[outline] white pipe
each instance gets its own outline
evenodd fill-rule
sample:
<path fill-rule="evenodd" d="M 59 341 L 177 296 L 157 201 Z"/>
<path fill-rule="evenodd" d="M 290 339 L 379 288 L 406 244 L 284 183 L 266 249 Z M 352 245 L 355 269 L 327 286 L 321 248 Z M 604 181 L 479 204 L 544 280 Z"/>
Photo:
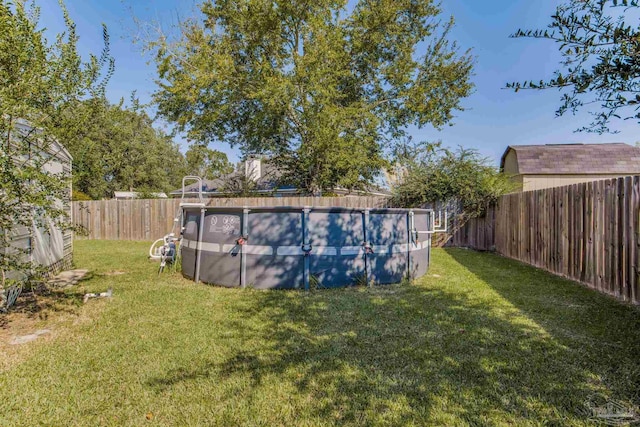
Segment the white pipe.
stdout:
<path fill-rule="evenodd" d="M 164 243 L 166 235 L 165 237 L 158 239 L 155 241 L 154 241 L 149 250 L 149 257 L 153 259 L 160 259 L 161 257 L 161 256 L 153 254 L 153 250 L 157 243 L 162 241 Z"/>

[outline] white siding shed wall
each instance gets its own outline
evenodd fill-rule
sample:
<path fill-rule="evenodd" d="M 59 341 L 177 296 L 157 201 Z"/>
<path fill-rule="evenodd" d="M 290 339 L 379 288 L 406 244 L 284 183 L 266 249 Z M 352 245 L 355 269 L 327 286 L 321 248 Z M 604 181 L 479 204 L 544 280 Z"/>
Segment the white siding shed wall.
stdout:
<path fill-rule="evenodd" d="M 73 251 L 73 234 L 71 230 L 62 231 L 49 219 L 47 227 L 17 227 L 9 232 L 12 247 L 29 250 L 30 260 L 35 264 L 46 267 L 52 273 L 71 266 Z M 34 150 L 39 150 L 39 154 L 49 156 L 50 159 L 45 166 L 45 170 L 52 173 L 59 173 L 64 172 L 71 176 L 72 168 L 72 158 L 68 151 L 58 142 L 53 142 L 47 147 L 35 147 Z M 71 186 L 70 182 L 67 197 L 59 201 L 60 206 L 67 212 L 72 224 Z M 23 130 L 30 130 L 29 125 L 23 122 L 18 125 Z"/>

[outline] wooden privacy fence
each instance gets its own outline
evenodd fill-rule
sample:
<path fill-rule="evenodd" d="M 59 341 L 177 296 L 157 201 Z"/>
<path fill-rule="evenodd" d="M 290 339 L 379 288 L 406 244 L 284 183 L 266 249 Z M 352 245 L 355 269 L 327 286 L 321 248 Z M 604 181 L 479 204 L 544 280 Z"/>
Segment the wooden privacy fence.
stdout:
<path fill-rule="evenodd" d="M 486 211 L 485 216 L 478 218 L 473 218 L 469 220 L 462 226 L 458 228 L 454 217 L 451 225 L 454 230 L 458 229 L 447 243 L 447 246 L 467 247 L 484 251 L 491 251 L 495 250 L 495 219 L 496 209 L 492 207 Z"/>
<path fill-rule="evenodd" d="M 76 225 L 80 226 L 86 230 L 86 235 L 76 234 L 76 238 L 118 240 L 154 240 L 163 236 L 171 230 L 181 202 L 185 201 L 196 202 L 196 199 L 183 200 L 177 199 L 153 199 L 151 200 L 125 200 L 81 201 L 73 202 L 73 220 Z M 232 207 L 253 206 L 267 207 L 272 206 L 301 206 L 380 207 L 385 207 L 388 201 L 387 197 L 348 196 L 350 197 L 294 197 L 226 198 L 216 198 L 206 199 L 207 206 L 228 206 Z"/>
<path fill-rule="evenodd" d="M 453 236 L 451 244 L 485 250 L 494 250 L 501 254 L 580 282 L 599 291 L 636 304 L 640 303 L 639 254 L 640 176 L 611 179 L 507 195 L 502 197 L 495 208 L 489 210 L 487 218 L 470 221 Z"/>

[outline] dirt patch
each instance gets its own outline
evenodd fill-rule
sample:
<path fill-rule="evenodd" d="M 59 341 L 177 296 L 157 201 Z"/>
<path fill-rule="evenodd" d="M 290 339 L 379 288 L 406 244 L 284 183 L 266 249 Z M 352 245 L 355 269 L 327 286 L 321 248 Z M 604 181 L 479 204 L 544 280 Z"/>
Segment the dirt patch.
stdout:
<path fill-rule="evenodd" d="M 0 354 L 4 355 L 0 363 L 0 372 L 21 359 L 23 355 L 31 351 L 29 345 L 19 345 L 34 341 L 49 340 L 53 338 L 58 325 L 65 322 L 72 321 L 79 316 L 82 304 L 83 293 L 79 292 L 64 291 L 60 289 L 52 289 L 40 286 L 35 294 L 30 291 L 24 291 L 17 300 L 15 305 L 10 308 L 8 313 L 0 314 Z"/>
<path fill-rule="evenodd" d="M 18 345 L 27 343 L 36 340 L 39 336 L 50 333 L 52 331 L 48 329 L 40 329 L 31 334 L 16 336 L 8 343 L 11 345 Z"/>
<path fill-rule="evenodd" d="M 123 275 L 127 273 L 126 271 L 115 270 L 115 271 L 106 272 L 99 275 L 106 276 L 114 276 Z"/>
<path fill-rule="evenodd" d="M 77 314 L 82 302 L 83 292 L 72 292 L 68 290 L 55 289 L 48 287 L 41 286 L 34 292 L 28 291 L 24 291 L 13 306 L 9 310 L 7 314 L 2 315 L 3 321 L 0 321 L 0 327 L 5 329 L 22 322 L 31 320 L 36 321 L 40 321 L 45 320 L 51 316 L 59 313 L 66 314 Z"/>
<path fill-rule="evenodd" d="M 57 275 L 48 281 L 48 285 L 52 287 L 60 288 L 64 288 L 72 286 L 83 280 L 86 280 L 90 278 L 90 274 L 89 270 L 83 269 L 76 269 L 62 272 Z"/>

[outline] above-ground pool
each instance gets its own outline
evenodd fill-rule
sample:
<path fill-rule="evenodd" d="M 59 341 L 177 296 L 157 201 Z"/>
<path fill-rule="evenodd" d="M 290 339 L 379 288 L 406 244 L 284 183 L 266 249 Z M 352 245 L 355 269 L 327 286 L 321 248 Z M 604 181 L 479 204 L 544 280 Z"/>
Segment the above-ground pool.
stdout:
<path fill-rule="evenodd" d="M 262 289 L 298 289 L 343 287 L 361 284 L 388 284 L 401 282 L 405 278 L 417 278 L 427 273 L 430 257 L 431 235 L 434 230 L 433 211 L 421 209 L 372 209 L 305 207 L 247 207 L 243 208 L 205 207 L 184 205 L 182 218 L 183 236 L 181 247 L 183 275 L 196 281 L 230 287 L 250 287 Z"/>

